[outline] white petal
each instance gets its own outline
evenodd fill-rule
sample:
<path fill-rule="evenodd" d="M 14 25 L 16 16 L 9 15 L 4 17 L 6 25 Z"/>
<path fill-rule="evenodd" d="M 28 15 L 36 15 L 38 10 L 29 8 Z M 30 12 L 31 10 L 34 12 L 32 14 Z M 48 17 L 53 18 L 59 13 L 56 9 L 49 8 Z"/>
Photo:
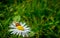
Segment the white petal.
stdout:
<path fill-rule="evenodd" d="M 17 29 L 11 29 L 8 31 L 17 31 Z"/>
<path fill-rule="evenodd" d="M 25 35 L 21 35 L 24 37 L 25 37 Z"/>
<path fill-rule="evenodd" d="M 23 27 L 26 23 L 24 23 L 20 22 L 20 23 Z"/>
<path fill-rule="evenodd" d="M 24 26 L 26 23 L 23 23 Z"/>
<path fill-rule="evenodd" d="M 21 34 L 21 32 L 19 32 L 19 37 Z"/>
<path fill-rule="evenodd" d="M 17 32 L 16 30 L 12 32 L 14 32 L 15 35 Z"/>
<path fill-rule="evenodd" d="M 27 26 L 24 26 L 24 28 L 27 28 Z"/>
<path fill-rule="evenodd" d="M 18 32 L 15 34 L 18 35 L 20 33 Z"/>
<path fill-rule="evenodd" d="M 15 26 L 11 25 L 8 27 L 13 28 L 17 28 Z"/>
<path fill-rule="evenodd" d="M 27 32 L 26 34 L 25 34 L 27 38 L 28 36 Z"/>
<path fill-rule="evenodd" d="M 25 37 L 25 32 L 22 32 L 22 36 Z"/>
<path fill-rule="evenodd" d="M 30 30 L 30 28 L 23 28 L 26 30 Z"/>
<path fill-rule="evenodd" d="M 11 34 L 17 34 L 15 32 L 11 32 Z"/>
<path fill-rule="evenodd" d="M 13 25 L 16 25 L 14 24 L 16 23 L 12 22 Z"/>

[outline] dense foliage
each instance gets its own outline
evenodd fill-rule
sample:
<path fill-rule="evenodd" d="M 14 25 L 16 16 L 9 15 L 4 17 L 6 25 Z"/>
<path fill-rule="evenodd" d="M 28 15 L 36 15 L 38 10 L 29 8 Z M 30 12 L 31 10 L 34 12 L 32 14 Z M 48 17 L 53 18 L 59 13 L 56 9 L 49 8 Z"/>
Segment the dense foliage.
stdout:
<path fill-rule="evenodd" d="M 0 0 L 0 38 L 22 38 L 22 37 L 15 35 L 11 35 L 9 31 L 8 33 L 10 23 L 14 20 L 18 21 L 19 22 L 26 22 L 27 24 L 31 29 L 32 32 L 33 30 L 33 33 L 30 33 L 30 37 L 27 38 L 60 38 L 60 0 Z"/>

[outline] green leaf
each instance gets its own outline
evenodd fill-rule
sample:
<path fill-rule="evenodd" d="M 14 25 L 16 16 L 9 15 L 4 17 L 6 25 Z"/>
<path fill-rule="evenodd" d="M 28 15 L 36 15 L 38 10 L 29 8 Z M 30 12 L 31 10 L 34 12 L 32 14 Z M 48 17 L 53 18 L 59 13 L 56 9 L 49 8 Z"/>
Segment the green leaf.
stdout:
<path fill-rule="evenodd" d="M 16 21 L 20 21 L 21 17 L 20 19 L 20 15 L 18 15 L 14 17 L 13 20 Z"/>

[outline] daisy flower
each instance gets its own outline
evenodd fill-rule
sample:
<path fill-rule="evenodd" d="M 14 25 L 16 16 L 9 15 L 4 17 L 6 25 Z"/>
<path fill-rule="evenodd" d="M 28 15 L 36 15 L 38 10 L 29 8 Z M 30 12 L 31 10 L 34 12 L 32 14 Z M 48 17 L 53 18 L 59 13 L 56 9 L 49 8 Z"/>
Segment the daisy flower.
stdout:
<path fill-rule="evenodd" d="M 21 23 L 23 22 L 17 23 L 19 22 L 13 22 L 9 27 L 12 29 L 8 30 L 12 33 L 10 34 L 15 34 L 20 36 L 21 35 L 24 37 L 28 37 L 28 33 L 30 32 L 30 28 L 26 26 L 26 23 Z"/>

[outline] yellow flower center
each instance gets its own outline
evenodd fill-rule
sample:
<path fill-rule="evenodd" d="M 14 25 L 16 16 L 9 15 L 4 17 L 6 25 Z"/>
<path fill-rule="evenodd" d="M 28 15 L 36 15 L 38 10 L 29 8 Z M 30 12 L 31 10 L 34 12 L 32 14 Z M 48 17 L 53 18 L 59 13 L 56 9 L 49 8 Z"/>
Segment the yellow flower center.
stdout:
<path fill-rule="evenodd" d="M 17 26 L 17 30 L 18 29 L 23 31 L 24 30 L 23 26 Z"/>

